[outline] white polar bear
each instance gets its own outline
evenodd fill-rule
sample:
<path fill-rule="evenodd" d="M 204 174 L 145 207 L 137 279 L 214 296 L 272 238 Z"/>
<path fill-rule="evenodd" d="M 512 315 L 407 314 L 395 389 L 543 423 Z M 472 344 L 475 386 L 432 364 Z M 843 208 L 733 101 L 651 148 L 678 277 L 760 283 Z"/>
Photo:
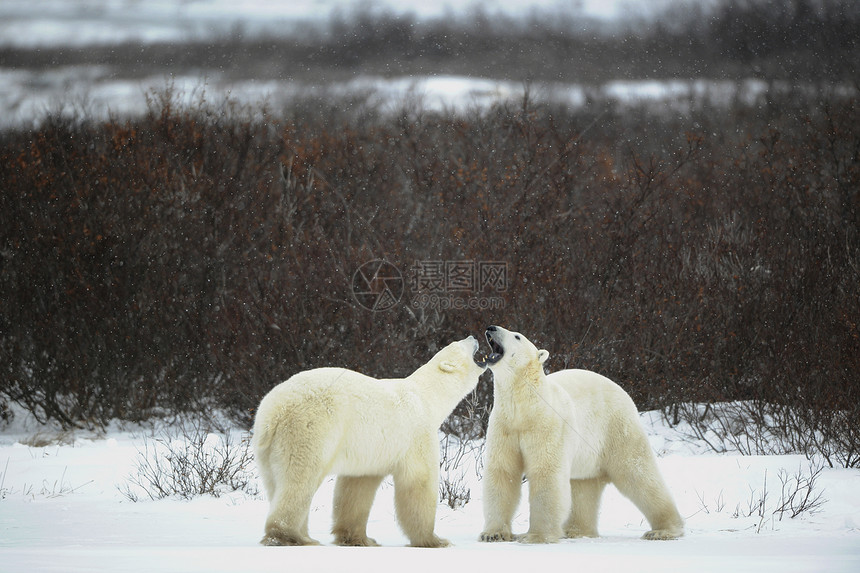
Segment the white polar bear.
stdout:
<path fill-rule="evenodd" d="M 433 534 L 438 496 L 439 464 L 438 428 L 458 403 L 475 386 L 486 365 L 472 358 L 479 345 L 473 336 L 450 344 L 407 378 L 379 380 L 344 368 L 321 368 L 301 372 L 275 387 L 261 400 L 254 422 L 253 447 L 270 507 L 265 527 L 264 545 L 298 545 L 319 544 L 308 535 L 308 515 L 313 496 L 326 475 L 338 474 L 333 503 L 333 530 L 337 545 L 378 545 L 366 535 L 367 520 L 377 488 L 384 477 L 393 474 L 396 513 L 399 524 L 413 546 L 440 547 L 449 543 Z"/>
<path fill-rule="evenodd" d="M 605 486 L 611 482 L 642 511 L 653 529 L 644 534 L 644 539 L 672 539 L 683 535 L 683 521 L 661 476 L 634 403 L 627 393 L 612 381 L 596 373 L 583 370 L 565 370 L 546 375 L 542 369 L 549 352 L 538 349 L 523 335 L 491 325 L 485 334 L 493 352 L 487 359 L 494 377 L 494 405 L 489 419 L 484 487 L 484 507 L 485 527 L 479 538 L 483 541 L 508 541 L 514 539 L 510 523 L 519 502 L 523 475 L 527 476 L 529 487 L 530 523 L 528 532 L 518 538 L 525 543 L 557 542 L 560 537 L 596 537 L 599 502 Z"/>

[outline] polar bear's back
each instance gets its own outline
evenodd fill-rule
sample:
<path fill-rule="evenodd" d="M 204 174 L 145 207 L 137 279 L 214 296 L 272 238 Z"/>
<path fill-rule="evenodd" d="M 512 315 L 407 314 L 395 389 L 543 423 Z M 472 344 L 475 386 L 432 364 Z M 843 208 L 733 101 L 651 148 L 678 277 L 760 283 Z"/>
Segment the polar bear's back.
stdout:
<path fill-rule="evenodd" d="M 625 451 L 625 459 L 630 456 L 654 456 L 650 452 L 646 435 L 639 419 L 638 409 L 632 399 L 623 388 L 608 378 L 592 371 L 573 369 L 556 372 L 547 376 L 547 380 L 559 385 L 568 393 L 571 399 L 571 417 L 569 422 L 575 433 L 581 440 L 589 443 L 591 447 L 582 449 L 574 459 L 574 471 L 583 471 L 590 474 L 590 462 L 597 461 L 592 458 L 591 453 L 602 452 L 598 457 L 603 457 L 607 451 L 610 459 L 621 451 Z M 578 477 L 589 477 L 587 474 Z"/>
<path fill-rule="evenodd" d="M 569 369 L 547 374 L 547 380 L 561 386 L 571 397 L 575 404 L 592 403 L 602 403 L 604 407 L 631 411 L 638 415 L 638 410 L 630 397 L 617 383 L 602 375 L 592 371 L 580 369 Z"/>
<path fill-rule="evenodd" d="M 275 387 L 262 399 L 256 414 L 254 426 L 255 453 L 268 467 L 285 468 L 288 460 L 317 458 L 323 459 L 326 473 L 354 475 L 388 474 L 409 446 L 410 432 L 403 429 L 415 420 L 410 409 L 403 406 L 410 396 L 401 379 L 376 379 L 351 370 L 336 368 L 320 368 L 301 372 Z"/>
<path fill-rule="evenodd" d="M 630 436 L 643 434 L 636 405 L 627 393 L 617 384 L 608 378 L 593 371 L 577 369 L 570 369 L 553 373 L 547 376 L 547 380 L 561 387 L 570 397 L 571 417 L 570 422 L 581 435 L 591 434 L 602 443 L 605 436 L 616 436 L 621 435 Z"/>
<path fill-rule="evenodd" d="M 392 380 L 378 380 L 351 370 L 340 368 L 318 368 L 300 372 L 276 386 L 261 400 L 255 416 L 254 433 L 259 444 L 264 445 L 275 432 L 286 432 L 293 435 L 303 427 L 317 426 L 319 432 L 337 432 L 336 428 L 372 432 L 374 422 L 387 420 L 380 414 L 391 411 L 397 395 L 397 382 Z"/>
<path fill-rule="evenodd" d="M 319 410 L 325 410 L 329 418 L 333 415 L 344 416 L 350 411 L 372 413 L 366 410 L 379 411 L 391 410 L 403 388 L 401 380 L 380 380 L 345 368 L 317 368 L 300 372 L 275 387 L 262 399 L 258 409 L 258 417 L 266 418 L 279 417 L 275 411 L 265 415 L 264 410 L 271 409 L 283 411 L 289 410 L 291 416 L 314 415 L 322 414 Z"/>

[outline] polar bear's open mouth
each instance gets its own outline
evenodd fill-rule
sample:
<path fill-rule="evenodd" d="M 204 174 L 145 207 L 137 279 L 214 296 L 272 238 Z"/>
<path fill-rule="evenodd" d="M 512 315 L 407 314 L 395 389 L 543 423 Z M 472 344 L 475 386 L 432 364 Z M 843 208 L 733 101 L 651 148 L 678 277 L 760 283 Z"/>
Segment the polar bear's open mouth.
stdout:
<path fill-rule="evenodd" d="M 500 359 L 504 353 L 503 347 L 490 336 L 488 336 L 487 339 L 492 351 L 491 356 L 496 356 Z"/>
<path fill-rule="evenodd" d="M 488 343 L 492 351 L 484 357 L 482 362 L 486 365 L 491 365 L 497 363 L 504 356 L 504 349 L 500 343 L 494 339 L 495 330 L 487 329 L 485 336 Z"/>

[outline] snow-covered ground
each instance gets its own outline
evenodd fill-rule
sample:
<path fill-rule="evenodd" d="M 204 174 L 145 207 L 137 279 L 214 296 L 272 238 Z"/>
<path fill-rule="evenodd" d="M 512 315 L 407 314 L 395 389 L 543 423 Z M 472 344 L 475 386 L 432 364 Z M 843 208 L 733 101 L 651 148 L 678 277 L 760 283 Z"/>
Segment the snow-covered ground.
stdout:
<path fill-rule="evenodd" d="M 525 87 L 523 83 L 458 76 L 433 76 L 388 78 L 363 76 L 346 82 L 333 82 L 322 86 L 293 81 L 226 80 L 213 72 L 204 76 L 153 76 L 135 80 L 115 79 L 107 66 L 57 68 L 47 71 L 0 69 L 0 128 L 34 126 L 49 113 L 77 114 L 93 119 L 140 116 L 147 110 L 147 96 L 163 91 L 169 84 L 180 99 L 193 104 L 202 94 L 209 103 L 216 104 L 226 98 L 254 106 L 265 104 L 271 113 L 278 114 L 297 96 L 318 94 L 345 95 L 352 93 L 371 93 L 371 100 L 382 105 L 382 109 L 396 109 L 412 98 L 421 102 L 424 109 L 460 112 L 475 107 L 482 108 L 495 102 L 521 100 Z M 762 80 L 750 79 L 742 82 L 701 80 L 615 81 L 599 86 L 586 86 L 578 84 L 534 84 L 528 87 L 533 97 L 559 102 L 575 107 L 583 106 L 589 97 L 626 105 L 653 102 L 670 111 L 685 112 L 692 105 L 707 103 L 721 107 L 736 100 L 752 106 L 772 87 Z"/>
<path fill-rule="evenodd" d="M 73 571 L 198 571 L 202 572 L 289 571 L 499 571 L 532 570 L 549 567 L 593 571 L 843 572 L 860 572 L 860 470 L 824 468 L 814 482 L 814 494 L 822 494 L 819 510 L 792 518 L 777 511 L 784 491 L 792 490 L 794 475 L 810 476 L 810 463 L 802 456 L 747 457 L 731 454 L 717 455 L 664 425 L 655 413 L 642 415 L 660 460 L 660 466 L 687 521 L 687 536 L 677 541 L 657 542 L 639 539 L 648 526 L 636 509 L 611 487 L 607 489 L 600 519 L 600 539 L 568 540 L 550 546 L 528 546 L 515 543 L 485 544 L 475 541 L 482 527 L 480 463 L 469 453 L 442 474 L 470 488 L 471 499 L 463 508 L 453 509 L 440 502 L 437 517 L 437 532 L 453 542 L 453 548 L 427 550 L 405 547 L 407 541 L 394 523 L 392 483 L 386 481 L 378 493 L 367 532 L 383 546 L 379 548 L 347 548 L 332 546 L 329 533 L 333 480 L 326 480 L 315 498 L 310 518 L 310 534 L 323 543 L 323 547 L 275 548 L 259 546 L 267 503 L 253 488 L 255 478 L 251 464 L 252 487 L 242 491 L 185 500 L 173 498 L 132 502 L 120 491 L 128 485 L 143 451 L 154 443 L 151 428 L 114 427 L 101 435 L 61 435 L 31 423 L 20 413 L 12 426 L 0 431 L 0 572 Z M 515 531 L 525 531 L 528 521 L 527 506 L 522 506 L 515 519 Z M 241 444 L 242 432 L 234 431 L 234 444 Z"/>

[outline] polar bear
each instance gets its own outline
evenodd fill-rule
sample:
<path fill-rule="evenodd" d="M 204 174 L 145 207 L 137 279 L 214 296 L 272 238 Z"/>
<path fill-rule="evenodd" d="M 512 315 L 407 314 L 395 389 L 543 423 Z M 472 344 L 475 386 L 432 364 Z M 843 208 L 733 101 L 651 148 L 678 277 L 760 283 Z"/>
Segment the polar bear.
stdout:
<path fill-rule="evenodd" d="M 486 358 L 494 378 L 494 404 L 487 432 L 484 484 L 484 528 L 480 541 L 508 541 L 513 539 L 511 521 L 519 501 L 523 475 L 527 477 L 529 485 L 530 529 L 518 539 L 527 543 L 557 542 L 560 537 L 596 537 L 599 502 L 605 486 L 611 482 L 642 511 L 653 529 L 644 534 L 644 539 L 673 539 L 683 535 L 684 523 L 661 476 L 634 403 L 627 393 L 612 381 L 596 373 L 583 370 L 565 370 L 546 375 L 542 367 L 549 355 L 546 350 L 539 350 L 524 335 L 491 325 L 485 333 L 493 353 Z"/>
<path fill-rule="evenodd" d="M 480 345 L 472 336 L 444 347 L 431 360 L 404 379 L 376 379 L 344 368 L 321 368 L 300 372 L 271 390 L 260 402 L 254 421 L 253 448 L 270 507 L 265 526 L 264 545 L 318 545 L 308 534 L 308 515 L 313 496 L 326 475 L 338 474 L 334 495 L 332 532 L 339 545 L 369 546 L 378 545 L 366 535 L 366 523 L 377 488 L 384 477 L 393 474 L 397 520 L 413 547 L 443 547 L 449 543 L 433 534 L 438 497 L 439 459 L 438 428 L 459 402 L 476 384 L 487 366 L 473 358 Z"/>

